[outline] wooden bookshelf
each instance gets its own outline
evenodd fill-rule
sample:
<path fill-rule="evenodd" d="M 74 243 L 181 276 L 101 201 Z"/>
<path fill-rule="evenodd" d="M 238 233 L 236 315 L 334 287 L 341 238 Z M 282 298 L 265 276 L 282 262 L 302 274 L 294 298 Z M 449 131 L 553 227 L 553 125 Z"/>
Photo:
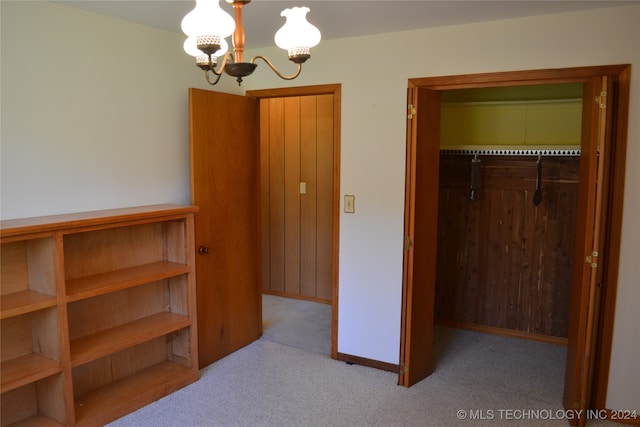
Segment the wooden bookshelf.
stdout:
<path fill-rule="evenodd" d="M 12 317 L 40 310 L 46 308 L 57 306 L 57 299 L 52 296 L 28 290 L 24 290 L 2 296 L 0 312 L 0 319 Z"/>
<path fill-rule="evenodd" d="M 67 301 L 70 302 L 100 295 L 158 280 L 164 279 L 188 273 L 190 268 L 186 265 L 163 261 L 155 263 L 139 266 L 91 276 L 78 278 L 73 280 L 67 281 Z"/>
<path fill-rule="evenodd" d="M 190 368 L 169 362 L 161 362 L 125 378 L 85 394 L 77 399 L 75 409 L 78 425 L 101 425 L 111 420 L 110 413 L 114 411 L 121 413 L 128 413 L 138 408 L 140 401 L 146 402 L 156 400 L 166 394 L 165 389 L 173 390 L 178 389 L 196 380 L 198 376 Z"/>
<path fill-rule="evenodd" d="M 155 205 L 139 207 L 4 221 L 0 222 L 1 266 L 0 311 L 1 333 L 1 426 L 103 425 L 199 379 L 197 353 L 194 241 L 193 231 L 196 206 Z"/>
<path fill-rule="evenodd" d="M 2 382 L 0 392 L 4 393 L 39 380 L 61 372 L 60 364 L 55 361 L 39 355 L 31 353 L 26 355 L 15 358 L 2 363 L 0 368 L 2 373 Z"/>
<path fill-rule="evenodd" d="M 71 342 L 71 363 L 73 367 L 98 359 L 107 355 L 173 332 L 190 325 L 190 319 L 184 316 L 163 312 L 112 328 L 95 333 Z"/>

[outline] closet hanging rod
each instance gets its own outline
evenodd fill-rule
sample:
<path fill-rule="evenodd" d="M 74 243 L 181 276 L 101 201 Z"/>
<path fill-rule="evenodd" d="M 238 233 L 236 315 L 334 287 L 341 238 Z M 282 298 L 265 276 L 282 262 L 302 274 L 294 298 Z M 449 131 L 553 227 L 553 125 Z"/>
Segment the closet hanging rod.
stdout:
<path fill-rule="evenodd" d="M 580 156 L 581 152 L 580 148 L 567 148 L 563 147 L 555 148 L 498 148 L 494 147 L 490 148 L 481 147 L 475 148 L 466 148 L 440 147 L 440 154 L 467 155 L 490 155 L 513 156 Z"/>

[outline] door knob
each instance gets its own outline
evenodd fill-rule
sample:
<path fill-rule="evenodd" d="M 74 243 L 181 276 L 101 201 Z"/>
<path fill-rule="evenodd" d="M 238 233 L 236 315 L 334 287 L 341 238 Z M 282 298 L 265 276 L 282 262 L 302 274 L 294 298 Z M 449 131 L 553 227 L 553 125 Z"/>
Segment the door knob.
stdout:
<path fill-rule="evenodd" d="M 203 245 L 201 246 L 200 246 L 198 250 L 199 254 L 204 255 L 209 253 L 209 247 Z"/>

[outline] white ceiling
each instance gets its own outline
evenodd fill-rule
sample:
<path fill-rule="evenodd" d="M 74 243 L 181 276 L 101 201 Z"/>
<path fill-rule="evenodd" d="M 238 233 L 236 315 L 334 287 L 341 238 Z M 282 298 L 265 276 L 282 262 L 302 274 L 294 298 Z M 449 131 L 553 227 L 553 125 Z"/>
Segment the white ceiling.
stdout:
<path fill-rule="evenodd" d="M 467 1 L 459 0 L 438 1 L 434 0 L 304 0 L 254 0 L 243 8 L 243 14 L 247 48 L 273 46 L 273 36 L 285 21 L 280 15 L 280 11 L 288 7 L 305 5 L 311 9 L 307 19 L 319 28 L 325 40 L 431 27 L 479 22 L 620 6 L 640 3 L 640 0 L 624 1 L 562 0 L 506 0 L 496 1 L 474 0 Z M 59 3 L 93 12 L 182 34 L 180 24 L 183 16 L 195 7 L 195 0 L 53 0 Z M 223 8 L 233 15 L 231 6 L 222 1 Z"/>

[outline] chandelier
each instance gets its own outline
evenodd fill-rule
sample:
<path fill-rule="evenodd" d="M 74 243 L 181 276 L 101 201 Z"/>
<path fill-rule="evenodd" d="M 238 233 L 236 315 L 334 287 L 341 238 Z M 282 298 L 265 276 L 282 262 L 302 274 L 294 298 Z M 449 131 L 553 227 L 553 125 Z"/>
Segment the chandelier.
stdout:
<path fill-rule="evenodd" d="M 306 20 L 306 15 L 310 9 L 306 7 L 296 7 L 282 11 L 280 15 L 286 18 L 285 24 L 276 33 L 274 38 L 277 46 L 288 51 L 288 59 L 297 64 L 297 70 L 291 75 L 287 76 L 281 73 L 266 57 L 259 55 L 252 58 L 250 62 L 244 62 L 244 53 L 245 35 L 242 20 L 242 8 L 251 0 L 225 0 L 233 6 L 235 18 L 233 18 L 220 7 L 219 0 L 196 0 L 196 7 L 184 17 L 181 24 L 182 30 L 188 36 L 183 45 L 185 52 L 196 58 L 196 65 L 205 71 L 205 75 L 209 84 L 213 85 L 217 84 L 223 72 L 235 78 L 240 86 L 243 78 L 253 73 L 257 66 L 256 60 L 261 59 L 281 78 L 287 80 L 295 79 L 300 74 L 303 63 L 310 58 L 310 49 L 318 44 L 321 38 L 320 31 Z M 228 51 L 229 44 L 225 39 L 233 34 L 233 53 Z M 221 62 L 218 67 L 218 59 L 222 57 Z"/>

